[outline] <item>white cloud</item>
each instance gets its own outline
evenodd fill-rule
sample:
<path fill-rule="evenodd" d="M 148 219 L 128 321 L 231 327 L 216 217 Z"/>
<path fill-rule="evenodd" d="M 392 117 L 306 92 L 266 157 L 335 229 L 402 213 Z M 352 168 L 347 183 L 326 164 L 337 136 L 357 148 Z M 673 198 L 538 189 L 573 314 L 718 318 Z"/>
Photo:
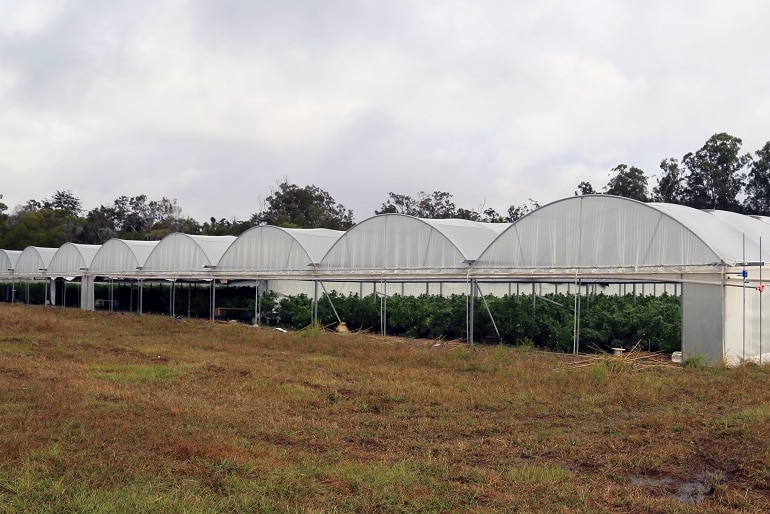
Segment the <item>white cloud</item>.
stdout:
<path fill-rule="evenodd" d="M 15 36 L 25 36 L 38 33 L 49 25 L 51 21 L 57 17 L 64 7 L 63 3 L 53 0 L 27 0 L 23 2 L 9 1 L 3 0 L 0 4 L 0 10 L 4 13 L 0 20 L 0 34 Z"/>
<path fill-rule="evenodd" d="M 483 205 L 502 211 L 533 198 L 544 204 L 573 193 L 579 181 L 588 180 L 599 190 L 607 183 L 609 170 L 620 162 L 638 166 L 653 176 L 661 159 L 697 150 L 713 133 L 725 131 L 744 139 L 745 151 L 757 151 L 768 138 L 770 69 L 762 62 L 770 39 L 764 27 L 770 6 L 763 1 L 645 2 L 484 1 L 478 2 L 226 1 L 18 2 L 0 0 L 3 12 L 13 13 L 0 21 L 0 56 L 6 64 L 0 74 L 0 167 L 6 204 L 47 196 L 57 189 L 72 189 L 90 209 L 124 194 L 177 198 L 185 213 L 199 219 L 250 215 L 283 175 L 300 184 L 318 184 L 364 220 L 387 198 L 387 192 L 449 191 L 457 204 L 470 209 Z"/>

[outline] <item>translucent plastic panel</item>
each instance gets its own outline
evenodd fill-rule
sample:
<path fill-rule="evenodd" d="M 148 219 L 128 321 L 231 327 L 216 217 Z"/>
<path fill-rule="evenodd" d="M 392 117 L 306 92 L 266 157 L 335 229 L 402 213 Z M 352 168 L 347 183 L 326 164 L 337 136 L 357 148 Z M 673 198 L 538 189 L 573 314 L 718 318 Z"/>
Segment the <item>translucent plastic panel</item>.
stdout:
<path fill-rule="evenodd" d="M 11 272 L 8 270 L 14 269 L 22 252 L 20 251 L 4 250 L 0 250 L 0 273 L 4 273 Z"/>
<path fill-rule="evenodd" d="M 684 225 L 713 250 L 720 260 L 729 263 L 741 260 L 743 252 L 744 233 L 735 223 L 734 218 L 732 223 L 728 223 L 726 217 L 721 215 L 713 215 L 711 211 L 699 210 L 680 205 L 670 204 L 660 204 L 654 203 L 649 205 L 653 208 L 669 215 Z M 745 239 L 747 254 L 758 255 L 758 243 L 749 232 Z"/>
<path fill-rule="evenodd" d="M 477 268 L 499 269 L 512 268 L 537 269 L 553 269 L 634 268 L 713 264 L 719 260 L 714 251 L 690 229 L 667 214 L 640 202 L 611 196 L 581 196 L 555 202 L 539 209 L 521 219 L 502 234 L 482 255 L 476 264 Z"/>
<path fill-rule="evenodd" d="M 770 258 L 770 225 L 759 218 L 743 215 L 738 213 L 714 210 L 716 211 L 705 211 L 712 216 L 732 226 L 741 234 L 745 234 L 746 260 L 766 260 Z M 730 246 L 727 251 L 731 252 L 731 256 L 735 261 L 744 260 L 743 255 L 743 248 L 744 242 L 743 239 L 738 247 Z M 761 244 L 762 250 L 762 256 L 760 257 L 759 248 Z"/>
<path fill-rule="evenodd" d="M 132 273 L 136 272 L 138 268 L 143 267 L 148 257 L 152 251 L 159 243 L 159 241 L 135 241 L 129 240 L 111 239 L 102 245 L 92 261 L 88 271 L 95 273 Z"/>
<path fill-rule="evenodd" d="M 47 269 L 53 257 L 59 248 L 47 248 L 30 246 L 24 249 L 18 259 L 14 273 L 19 274 L 39 275 L 41 271 Z"/>
<path fill-rule="evenodd" d="M 321 269 L 340 270 L 437 270 L 462 267 L 466 258 L 453 242 L 435 228 L 423 220 L 401 215 L 384 215 L 370 218 L 355 226 L 345 233 L 329 251 L 322 261 Z"/>
<path fill-rule="evenodd" d="M 47 271 L 50 276 L 69 276 L 81 274 L 88 268 L 95 255 L 98 251 L 100 247 L 99 245 L 86 245 L 80 244 L 66 243 L 60 247 L 52 258 Z"/>
<path fill-rule="evenodd" d="M 482 223 L 459 219 L 451 219 L 429 220 L 422 220 L 438 230 L 451 241 L 461 252 L 466 258 L 475 260 L 489 245 L 494 239 L 512 225 L 508 223 Z"/>
<path fill-rule="evenodd" d="M 315 262 L 319 262 L 322 256 L 344 232 L 321 229 L 285 229 L 269 226 L 253 227 L 239 236 L 227 250 L 220 260 L 217 269 L 239 271 L 301 271 L 306 272 L 312 270 L 308 265 Z"/>
<path fill-rule="evenodd" d="M 148 271 L 191 272 L 204 272 L 204 266 L 210 266 L 216 264 L 231 243 L 235 240 L 235 236 L 193 236 L 176 233 L 167 236 L 156 246 L 149 256 L 143 270 Z"/>
<path fill-rule="evenodd" d="M 305 250 L 314 263 L 319 263 L 324 256 L 337 240 L 345 234 L 346 232 L 327 229 L 282 229 L 287 233 L 291 235 Z"/>
<path fill-rule="evenodd" d="M 228 249 L 217 264 L 217 270 L 249 271 L 264 270 L 285 270 L 291 268 L 298 268 L 307 271 L 310 258 L 291 236 L 279 229 L 263 227 L 256 227 L 242 234 Z"/>
<path fill-rule="evenodd" d="M 194 240 L 203 251 L 211 264 L 216 265 L 229 247 L 237 238 L 234 236 L 214 236 L 192 235 L 187 235 L 190 239 Z"/>

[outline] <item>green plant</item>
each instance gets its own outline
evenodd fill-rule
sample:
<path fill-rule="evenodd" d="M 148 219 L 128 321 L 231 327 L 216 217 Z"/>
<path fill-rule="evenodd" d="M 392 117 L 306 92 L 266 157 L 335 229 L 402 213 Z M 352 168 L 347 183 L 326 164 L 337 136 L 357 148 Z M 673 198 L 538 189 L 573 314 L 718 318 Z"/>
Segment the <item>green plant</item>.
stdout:
<path fill-rule="evenodd" d="M 527 354 L 535 349 L 535 344 L 533 340 L 529 337 L 525 337 L 520 340 L 516 346 L 517 350 L 522 353 Z"/>
<path fill-rule="evenodd" d="M 696 369 L 705 368 L 707 364 L 705 357 L 701 355 L 692 355 L 684 358 L 682 362 L 682 366 L 688 368 L 694 368 Z"/>
<path fill-rule="evenodd" d="M 317 337 L 325 332 L 325 329 L 320 323 L 316 322 L 309 325 L 301 329 L 298 334 L 303 337 Z"/>

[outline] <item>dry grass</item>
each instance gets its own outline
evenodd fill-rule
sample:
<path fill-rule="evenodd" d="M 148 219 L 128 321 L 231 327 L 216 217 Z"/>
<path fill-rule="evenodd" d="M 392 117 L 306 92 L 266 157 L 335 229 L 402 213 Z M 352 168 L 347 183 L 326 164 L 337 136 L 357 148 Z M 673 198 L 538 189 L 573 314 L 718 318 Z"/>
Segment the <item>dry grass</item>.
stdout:
<path fill-rule="evenodd" d="M 698 369 L 646 364 L 638 359 L 572 357 L 526 350 L 380 338 L 365 334 L 285 333 L 236 325 L 0 304 L 0 512 L 289 512 L 368 511 L 727 512 L 770 512 L 770 372 L 754 365 L 733 369 Z"/>

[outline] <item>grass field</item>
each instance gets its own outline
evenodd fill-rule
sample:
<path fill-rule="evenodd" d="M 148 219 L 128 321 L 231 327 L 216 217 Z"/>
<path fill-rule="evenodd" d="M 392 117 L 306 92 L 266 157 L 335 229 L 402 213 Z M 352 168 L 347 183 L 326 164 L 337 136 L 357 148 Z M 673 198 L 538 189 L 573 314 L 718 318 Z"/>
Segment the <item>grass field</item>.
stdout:
<path fill-rule="evenodd" d="M 664 359 L 568 356 L 514 348 L 381 338 L 365 334 L 340 334 L 317 331 L 282 333 L 263 328 L 160 317 L 100 313 L 0 303 L 0 512 L 550 512 L 770 512 L 770 371 L 751 365 L 728 370 L 673 366 Z"/>

